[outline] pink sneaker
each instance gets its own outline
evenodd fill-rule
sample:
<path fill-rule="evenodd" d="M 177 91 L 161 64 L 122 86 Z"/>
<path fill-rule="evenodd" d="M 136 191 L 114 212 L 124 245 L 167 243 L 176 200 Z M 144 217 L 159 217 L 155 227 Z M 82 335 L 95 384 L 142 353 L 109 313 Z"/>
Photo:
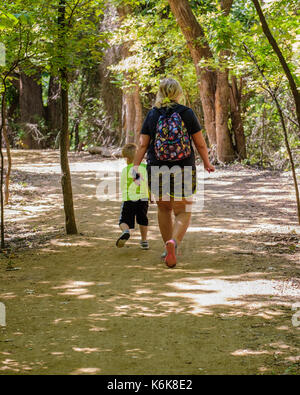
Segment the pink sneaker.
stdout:
<path fill-rule="evenodd" d="M 170 240 L 166 242 L 166 250 L 167 254 L 165 258 L 165 262 L 168 267 L 171 268 L 175 267 L 176 265 L 177 260 L 176 259 L 176 241 L 174 240 Z"/>

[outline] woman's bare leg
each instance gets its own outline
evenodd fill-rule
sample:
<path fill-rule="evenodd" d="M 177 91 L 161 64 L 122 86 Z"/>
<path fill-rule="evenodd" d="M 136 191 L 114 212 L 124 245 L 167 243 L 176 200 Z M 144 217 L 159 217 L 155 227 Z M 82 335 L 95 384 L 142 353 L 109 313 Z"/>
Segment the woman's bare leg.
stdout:
<path fill-rule="evenodd" d="M 170 201 L 159 201 L 157 202 L 158 210 L 158 221 L 161 234 L 163 239 L 165 243 L 169 240 L 172 239 L 173 231 L 172 209 L 172 202 Z"/>
<path fill-rule="evenodd" d="M 185 200 L 181 201 L 174 201 L 173 204 L 173 209 L 175 216 L 175 221 L 173 229 L 172 237 L 171 238 L 175 240 L 178 245 L 180 244 L 183 239 L 190 224 L 191 218 L 191 209 L 187 210 L 187 206 L 190 206 L 191 203 L 190 203 Z"/>

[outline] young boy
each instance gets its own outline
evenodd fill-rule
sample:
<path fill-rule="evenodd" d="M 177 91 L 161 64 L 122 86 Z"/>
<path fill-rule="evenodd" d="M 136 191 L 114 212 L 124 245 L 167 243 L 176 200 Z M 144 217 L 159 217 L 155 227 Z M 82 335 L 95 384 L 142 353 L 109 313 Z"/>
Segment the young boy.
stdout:
<path fill-rule="evenodd" d="M 149 249 L 147 238 L 148 224 L 148 219 L 147 215 L 148 209 L 148 198 L 149 194 L 148 189 L 146 165 L 142 164 L 140 165 L 139 170 L 140 177 L 138 179 L 134 178 L 133 166 L 133 162 L 137 148 L 137 144 L 129 143 L 131 144 L 126 144 L 122 150 L 122 156 L 127 160 L 127 165 L 123 170 L 121 176 L 122 206 L 119 224 L 122 232 L 116 243 L 117 248 L 122 248 L 130 237 L 130 229 L 134 229 L 135 225 L 135 220 L 139 224 L 141 236 L 140 247 L 144 250 Z"/>

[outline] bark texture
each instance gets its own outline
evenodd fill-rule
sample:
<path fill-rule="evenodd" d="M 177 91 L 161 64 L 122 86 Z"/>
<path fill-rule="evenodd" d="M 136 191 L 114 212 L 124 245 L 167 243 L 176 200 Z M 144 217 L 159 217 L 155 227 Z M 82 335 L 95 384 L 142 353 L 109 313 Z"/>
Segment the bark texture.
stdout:
<path fill-rule="evenodd" d="M 11 153 L 10 148 L 10 144 L 7 133 L 7 124 L 6 105 L 5 100 L 3 104 L 4 108 L 3 110 L 4 116 L 2 123 L 2 128 L 3 138 L 5 143 L 7 160 L 7 169 L 5 177 L 4 196 L 4 205 L 8 204 L 10 195 L 9 190 L 10 179 L 12 164 Z"/>
<path fill-rule="evenodd" d="M 215 101 L 216 119 L 217 150 L 218 160 L 225 163 L 233 161 L 235 155 L 230 132 L 228 127 L 230 103 L 230 90 L 228 80 L 229 73 L 227 68 L 226 70 L 219 69 L 217 72 L 217 85 Z M 233 0 L 221 0 L 220 3 L 223 14 L 227 16 L 229 14 Z M 227 48 L 220 51 L 219 57 L 221 64 L 224 63 L 225 58 L 231 54 Z"/>
<path fill-rule="evenodd" d="M 22 144 L 24 148 L 33 149 L 37 149 L 42 148 L 41 139 L 43 137 L 39 130 L 38 124 L 41 119 L 45 119 L 45 111 L 42 98 L 42 88 L 39 82 L 42 74 L 38 71 L 34 76 L 29 76 L 22 72 L 20 73 L 19 88 L 20 122 L 25 133 L 22 139 Z"/>
<path fill-rule="evenodd" d="M 217 78 L 216 77 L 216 73 L 208 68 L 201 68 L 198 62 L 202 59 L 208 59 L 212 58 L 212 54 L 205 38 L 204 32 L 193 13 L 188 0 L 168 0 L 172 11 L 180 27 L 187 42 L 192 58 L 194 62 L 199 82 L 200 95 L 203 109 L 205 128 L 211 145 L 215 145 L 217 143 L 215 119 L 215 95 Z"/>
<path fill-rule="evenodd" d="M 55 137 L 62 128 L 62 116 L 61 105 L 62 107 L 61 98 L 61 85 L 58 77 L 51 76 L 50 78 L 48 92 L 47 115 L 47 123 L 49 132 Z"/>
<path fill-rule="evenodd" d="M 124 90 L 123 95 L 123 99 L 122 108 L 123 112 L 122 117 L 122 124 L 123 134 L 125 137 L 125 144 L 134 142 L 137 143 L 139 138 L 139 134 L 142 126 L 142 106 L 140 98 L 139 89 L 137 85 L 133 88 Z"/>
<path fill-rule="evenodd" d="M 230 92 L 230 106 L 231 112 L 232 128 L 235 137 L 236 149 L 239 159 L 244 159 L 247 157 L 246 146 L 246 141 L 241 114 L 241 105 L 240 107 L 241 99 L 241 94 L 238 88 L 236 77 L 233 76 L 231 79 Z"/>
<path fill-rule="evenodd" d="M 225 163 L 230 162 L 234 160 L 234 151 L 231 138 L 228 127 L 228 123 L 229 105 L 230 95 L 228 83 L 228 71 L 226 70 L 224 71 L 218 71 L 217 76 L 218 80 L 217 83 L 217 87 L 215 99 L 216 119 L 216 125 L 217 147 L 217 156 L 219 161 Z"/>

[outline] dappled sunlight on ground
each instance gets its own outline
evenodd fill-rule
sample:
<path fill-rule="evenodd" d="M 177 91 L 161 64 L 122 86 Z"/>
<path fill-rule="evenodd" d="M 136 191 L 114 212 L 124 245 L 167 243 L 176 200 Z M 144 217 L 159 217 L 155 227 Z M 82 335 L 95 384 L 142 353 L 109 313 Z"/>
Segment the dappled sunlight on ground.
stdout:
<path fill-rule="evenodd" d="M 208 307 L 220 305 L 225 306 L 243 306 L 248 307 L 244 314 L 251 314 L 258 309 L 265 308 L 262 317 L 267 319 L 275 315 L 280 315 L 279 312 L 266 310 L 267 306 L 280 305 L 290 306 L 290 304 L 293 299 L 296 301 L 300 298 L 300 292 L 299 288 L 288 286 L 283 282 L 271 280 L 233 281 L 229 281 L 217 279 L 186 279 L 181 282 L 176 282 L 168 285 L 181 292 L 172 292 L 164 294 L 164 296 L 171 297 L 182 297 L 190 300 L 192 307 L 191 313 L 196 314 L 209 312 Z M 273 296 L 279 296 L 283 298 L 278 300 L 273 300 Z M 269 296 L 269 300 L 262 300 L 261 296 Z M 246 298 L 251 297 L 252 302 Z M 252 300 L 255 295 L 257 300 Z"/>
<path fill-rule="evenodd" d="M 7 328 L 0 328 L 0 374 L 70 374 L 74 375 L 115 374 L 248 374 L 299 373 L 299 328 L 292 321 L 296 311 L 291 308 L 300 301 L 299 260 L 299 228 L 296 224 L 295 205 L 292 196 L 292 181 L 288 174 L 256 171 L 249 169 L 227 169 L 205 176 L 205 206 L 202 212 L 194 213 L 191 227 L 179 252 L 179 262 L 174 270 L 168 269 L 159 261 L 163 246 L 156 224 L 156 206 L 150 205 L 149 251 L 139 250 L 139 231 L 135 231 L 124 249 L 115 249 L 115 241 L 119 234 L 118 222 L 120 203 L 116 201 L 102 202 L 97 199 L 96 192 L 100 172 L 116 170 L 123 161 L 99 160 L 86 154 L 71 154 L 72 179 L 77 222 L 80 234 L 75 236 L 65 236 L 60 181 L 59 157 L 57 151 L 13 151 L 16 181 L 12 201 L 6 212 L 9 238 L 13 251 L 0 258 L 0 302 L 5 303 L 7 311 Z"/>

